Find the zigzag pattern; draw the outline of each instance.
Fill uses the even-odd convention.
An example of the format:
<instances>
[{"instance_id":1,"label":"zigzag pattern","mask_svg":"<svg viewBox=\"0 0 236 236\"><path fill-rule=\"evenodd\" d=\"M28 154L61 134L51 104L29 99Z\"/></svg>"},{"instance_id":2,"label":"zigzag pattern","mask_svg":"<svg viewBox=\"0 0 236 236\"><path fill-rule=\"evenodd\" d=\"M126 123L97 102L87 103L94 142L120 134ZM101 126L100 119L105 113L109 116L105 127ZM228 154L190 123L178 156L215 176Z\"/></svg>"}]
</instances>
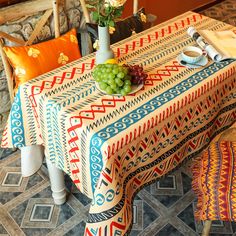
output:
<instances>
[{"instance_id":1,"label":"zigzag pattern","mask_svg":"<svg viewBox=\"0 0 236 236\"><path fill-rule=\"evenodd\" d=\"M71 80L73 79L75 75L81 74L81 75L87 70L91 71L95 64L95 60L93 59L89 62L81 63L81 67L74 67L69 71L64 71L61 76L54 76L50 78L52 80L42 80L41 84L36 86L37 85L33 85L31 89L31 94L29 97L33 111L35 115L35 118L39 126L40 126L37 113L37 103L35 97L35 96L39 95L45 90L51 91L48 93L52 93L53 90L51 89L56 85L61 85L66 80ZM62 87L65 86L69 86L67 85L63 85Z\"/></svg>"},{"instance_id":2,"label":"zigzag pattern","mask_svg":"<svg viewBox=\"0 0 236 236\"><path fill-rule=\"evenodd\" d=\"M181 136L188 132L192 129L196 127L200 124L204 123L204 118L200 118L203 120L199 120L199 116L204 109L198 103L195 106L176 117L172 120L160 127L162 120L157 118L152 124L158 125L159 129L154 133L151 136L149 140L141 141L138 147L144 150L151 144L149 143L155 144L156 149L161 149L168 145L171 145L180 139ZM206 131L204 135L197 139L191 140L188 143L188 148L186 151L190 153L200 147L206 143L208 143L211 137L211 131ZM207 102L212 99L208 96L201 104L203 105L205 110L209 111L209 117L214 116L221 104L217 104L222 94L218 93L216 99L211 103ZM125 138L118 142L114 145L108 149L108 159L119 150L129 143L129 138L125 139ZM107 185L113 177L114 171L110 171L110 169L106 169L101 172L104 177L101 184ZM219 123L219 119L214 123L219 127L217 128L227 125L228 120L232 120L231 116L236 114L236 113L232 113L221 118ZM118 170L124 163L127 159L126 155L115 160L114 169L116 166ZM126 152L131 160L135 154L137 155L136 151L136 147L131 146ZM136 136L133 138L135 139L141 136L141 129L145 133L149 129L153 127L152 125L144 131L140 125L138 130L136 132ZM197 121L196 125L194 122L190 123L188 127L185 125L190 121ZM182 157L186 154L185 151L181 150L180 152ZM167 138L165 137L171 137L163 143L160 141ZM210 109L214 105L216 109ZM162 165L164 160L160 160ZM106 182L106 177L109 182ZM177 109L176 112L180 110L181 109ZM174 158L178 159L176 155ZM159 169L160 173L163 172ZM181 128L184 127L184 129Z\"/></svg>"},{"instance_id":3,"label":"zigzag pattern","mask_svg":"<svg viewBox=\"0 0 236 236\"><path fill-rule=\"evenodd\" d=\"M30 98L35 115L36 120L38 121L38 119L37 112L35 108L37 105L35 100L34 97L35 96L41 93L44 89L51 90L54 86L56 84L62 84L65 79L69 80L73 79L75 74L83 74L85 70L90 70L94 67L95 63L95 59L93 59L89 62L81 63L81 67L79 68L73 68L69 73L68 71L64 72L61 76L54 76L52 81L50 81L44 80L40 86L33 86L32 89L32 93L30 97ZM172 31L179 30L179 28L183 28L187 26L192 23L196 22L197 20L202 18L202 16L198 14L194 14L179 22L175 22L173 26L168 26L163 28L156 32L152 35L147 35L145 39L145 37L141 37L138 42L134 41L132 43L132 47L128 46L130 45L125 45L125 49L123 53L124 54L128 54L129 50L133 51L137 50L137 46L142 48L145 44L149 44L152 40L156 40L161 37L161 38L166 36L167 35L172 33ZM117 51L117 57L120 57L121 55L122 48L118 46Z\"/></svg>"},{"instance_id":4,"label":"zigzag pattern","mask_svg":"<svg viewBox=\"0 0 236 236\"><path fill-rule=\"evenodd\" d=\"M179 22L174 22L173 25L169 25L162 28L158 27L156 31L149 33L145 32L146 34L141 37L135 41L135 40L130 43L124 44L124 43L118 47L117 48L115 53L117 57L121 57L125 54L127 54L131 51L136 51L139 49L137 48L142 48L146 45L161 38L163 38L171 34L176 31L180 30L195 23L198 20L202 19L202 16L199 14L194 14L190 16L180 20Z\"/></svg>"},{"instance_id":5,"label":"zigzag pattern","mask_svg":"<svg viewBox=\"0 0 236 236\"><path fill-rule=\"evenodd\" d=\"M90 157L90 174L92 179L91 184L94 193L94 191L99 174L103 167L101 148L105 141L134 124L141 119L143 119L148 115L158 108L170 101L175 97L185 92L203 80L217 71L218 64L214 64L205 69L204 72L197 73L173 87L165 92L142 105L139 106L138 109L133 110L125 116L116 121L102 129L91 138L90 145L90 153L94 152L94 149L96 154ZM199 90L187 95L182 102L181 107L189 103L201 95L205 93L214 86L219 83L225 80L234 70L230 69L223 74L204 85ZM177 103L169 108L166 108L163 112L159 114L161 120L168 118L174 111L176 107L179 107L179 100ZM137 130L138 129L134 129L128 134L119 141L125 145L129 143L136 138ZM148 129L153 127L157 123L155 120L156 116L144 122L143 129L141 133L145 133ZM117 144L111 144L106 150L109 158L110 150L116 151L113 147ZM101 160L98 165L97 160ZM117 129L113 129L114 126ZM94 142L97 145L93 145Z\"/></svg>"},{"instance_id":6,"label":"zigzag pattern","mask_svg":"<svg viewBox=\"0 0 236 236\"><path fill-rule=\"evenodd\" d=\"M76 133L76 129L78 129L82 126L83 122L83 119L87 119L92 120L95 118L95 114L98 113L105 113L107 107L108 108L112 108L116 107L116 103L119 102L125 102L125 97L119 98L118 99L114 97L113 96L112 100L108 99L102 99L102 104L100 105L90 105L91 109L89 110L85 110L80 112L78 116L71 117L70 121L71 127L67 130L72 139L69 140L69 144L72 148L70 149L71 163L74 163L72 170L72 172L77 170L78 168L77 164L80 162L80 159L76 153L79 149L77 143L79 135L75 135ZM179 71L179 68L184 68L176 63L178 62L173 62L173 65L167 66L159 71L158 69L157 74L163 77L166 76L171 76L173 71L174 72ZM80 183L80 181L78 178L74 178L75 185ZM155 81L155 79L150 79L151 82L147 83L150 85L153 85L153 81ZM73 155L76 157L72 158L72 153L74 153ZM77 125L72 125L75 124ZM72 136L71 134L72 131Z\"/></svg>"},{"instance_id":7,"label":"zigzag pattern","mask_svg":"<svg viewBox=\"0 0 236 236\"><path fill-rule=\"evenodd\" d=\"M132 217L131 200L134 195L143 185L148 183L170 171L186 158L190 158L200 152L210 141L216 134L214 133L209 133L208 131L217 121L222 119L226 115L228 118L228 124L232 122L236 115L236 112L232 112L230 116L224 113L204 127L196 131L199 134L190 135L179 143L179 147L176 145L165 153L155 159L154 156L159 149L157 145L159 142L156 132L153 133L147 138L142 139L139 144L135 148L131 148L120 157L118 163L116 158L116 162L110 162L112 163L111 167L102 172L102 181L99 182L99 195L100 197L102 192L105 192L104 188L109 189L109 182L112 181L113 187L117 180L122 181L122 189L116 194L124 196L120 199L125 199L124 206L118 213L114 214L113 215L114 209L112 208L105 212L101 212L90 214L88 222L86 226L86 235L90 235L91 232L101 232L101 235L113 235L111 229L109 230L98 222L103 222L104 225L111 225L115 222L119 222L120 228L117 232L121 235L125 235L127 229L131 222ZM167 140L171 138L171 133L165 138ZM94 212L96 205L93 205L91 211ZM199 143L198 147L191 145L194 143ZM150 154L149 150L153 150ZM119 177L115 177L118 173ZM111 216L108 219L107 216Z\"/></svg>"},{"instance_id":8,"label":"zigzag pattern","mask_svg":"<svg viewBox=\"0 0 236 236\"><path fill-rule=\"evenodd\" d=\"M214 220L231 221L235 221L236 217L236 205L235 201L236 191L235 185L236 178L234 177L236 162L235 158L236 150L236 142L229 142L223 141L219 143L215 143L211 144L209 148L204 152L200 161L196 161L195 165L193 167L193 188L198 197L198 201L197 206L195 213L195 217L200 220L207 220L205 219Z\"/></svg>"},{"instance_id":9,"label":"zigzag pattern","mask_svg":"<svg viewBox=\"0 0 236 236\"><path fill-rule=\"evenodd\" d=\"M173 65L165 65L163 69L159 69L155 72L157 73L152 73L148 75L148 80L146 80L145 85L148 85L153 86L153 81L161 81L166 77L168 77L172 75L172 72L176 72L180 70L178 69L182 67L177 61L173 61Z\"/></svg>"}]
</instances>

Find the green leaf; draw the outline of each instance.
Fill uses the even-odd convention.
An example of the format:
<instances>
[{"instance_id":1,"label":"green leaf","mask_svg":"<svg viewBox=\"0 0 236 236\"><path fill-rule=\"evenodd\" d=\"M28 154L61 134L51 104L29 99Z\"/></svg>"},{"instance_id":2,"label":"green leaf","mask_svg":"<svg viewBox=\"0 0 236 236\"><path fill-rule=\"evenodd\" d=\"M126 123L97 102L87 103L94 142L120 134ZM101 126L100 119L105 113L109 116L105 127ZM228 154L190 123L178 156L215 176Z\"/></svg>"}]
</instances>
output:
<instances>
[{"instance_id":1,"label":"green leaf","mask_svg":"<svg viewBox=\"0 0 236 236\"><path fill-rule=\"evenodd\" d=\"M92 19L96 22L98 22L99 18L99 16L98 12L95 11L91 13Z\"/></svg>"},{"instance_id":2,"label":"green leaf","mask_svg":"<svg viewBox=\"0 0 236 236\"><path fill-rule=\"evenodd\" d=\"M111 13L112 11L112 7L108 6L109 7L105 7L105 12L107 15Z\"/></svg>"},{"instance_id":3,"label":"green leaf","mask_svg":"<svg viewBox=\"0 0 236 236\"><path fill-rule=\"evenodd\" d=\"M124 9L124 6L123 6L116 8L108 4L107 3L106 5L104 0L86 0L86 4L88 9L90 9L92 20L97 23L101 26L109 26L113 27L115 26L115 22L114 21L122 16L122 13Z\"/></svg>"},{"instance_id":4,"label":"green leaf","mask_svg":"<svg viewBox=\"0 0 236 236\"><path fill-rule=\"evenodd\" d=\"M123 8L117 8L114 13L115 17L117 18L121 16L123 11Z\"/></svg>"},{"instance_id":5,"label":"green leaf","mask_svg":"<svg viewBox=\"0 0 236 236\"><path fill-rule=\"evenodd\" d=\"M115 22L112 20L111 19L108 23L108 24L110 27L114 27L115 26Z\"/></svg>"}]
</instances>

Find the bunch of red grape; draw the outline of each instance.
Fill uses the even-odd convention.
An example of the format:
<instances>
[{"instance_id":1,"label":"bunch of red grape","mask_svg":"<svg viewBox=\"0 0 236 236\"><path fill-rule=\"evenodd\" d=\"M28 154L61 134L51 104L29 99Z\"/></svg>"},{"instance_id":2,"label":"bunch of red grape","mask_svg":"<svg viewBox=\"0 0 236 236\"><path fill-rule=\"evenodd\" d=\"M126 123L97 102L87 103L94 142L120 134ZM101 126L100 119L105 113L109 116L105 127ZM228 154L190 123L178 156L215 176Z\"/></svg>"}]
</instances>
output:
<instances>
[{"instance_id":1,"label":"bunch of red grape","mask_svg":"<svg viewBox=\"0 0 236 236\"><path fill-rule=\"evenodd\" d=\"M138 84L143 84L145 80L148 76L144 71L142 66L136 65L129 65L125 64L127 65L122 65L129 69L128 73L131 77L131 83L133 84L140 85Z\"/></svg>"}]
</instances>

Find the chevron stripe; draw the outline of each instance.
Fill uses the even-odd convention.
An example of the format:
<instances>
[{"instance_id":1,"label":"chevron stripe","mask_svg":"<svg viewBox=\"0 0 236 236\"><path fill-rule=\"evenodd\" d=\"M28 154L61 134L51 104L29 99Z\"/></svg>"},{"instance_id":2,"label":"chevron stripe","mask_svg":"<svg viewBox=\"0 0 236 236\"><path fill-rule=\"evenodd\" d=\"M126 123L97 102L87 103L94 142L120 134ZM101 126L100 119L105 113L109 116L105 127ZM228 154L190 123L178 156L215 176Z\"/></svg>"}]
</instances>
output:
<instances>
[{"instance_id":1,"label":"chevron stripe","mask_svg":"<svg viewBox=\"0 0 236 236\"><path fill-rule=\"evenodd\" d=\"M206 78L215 73L223 67L229 66L227 65L234 62L229 60L224 62L226 64L220 63L216 63L209 66L203 71L197 73L183 81L178 84L177 85L156 97L131 112L127 115L121 118L115 122L100 130L99 133L94 134L90 141L90 153L92 153L92 149L97 151L95 156L95 154L90 157L90 169L91 183L91 187L94 193L97 180L99 177L104 164L102 158L101 148L105 141L111 138L111 137L127 128L129 126L139 121L141 115L142 119L158 108L162 106L173 99L180 94L188 90ZM189 97L185 97L185 99L182 103L182 107L186 104L191 102L194 98L189 93ZM217 80L219 83L229 76L231 70L226 73L220 76ZM209 84L203 86L201 93L205 93L209 88ZM170 115L163 112L162 121ZM134 139L129 139L130 141L126 140L125 144L127 144ZM115 130L111 128L115 126L115 127L120 127ZM70 127L71 130L75 129L75 127ZM145 127L143 127L143 134L145 131ZM99 163L96 162L100 159ZM94 142L97 145L93 145ZM109 153L109 150L106 151ZM125 119L127 122L125 123Z\"/></svg>"},{"instance_id":2,"label":"chevron stripe","mask_svg":"<svg viewBox=\"0 0 236 236\"><path fill-rule=\"evenodd\" d=\"M193 183L192 181L193 188L198 197L197 207L195 212L195 216L197 219L204 220L208 219L212 220L235 221L236 217L235 207L235 180L234 176L236 160L235 158L236 150L236 142L232 142L222 141L223 142L215 143L211 144L209 148L205 150L202 156L201 160L195 162L193 166Z\"/></svg>"}]
</instances>

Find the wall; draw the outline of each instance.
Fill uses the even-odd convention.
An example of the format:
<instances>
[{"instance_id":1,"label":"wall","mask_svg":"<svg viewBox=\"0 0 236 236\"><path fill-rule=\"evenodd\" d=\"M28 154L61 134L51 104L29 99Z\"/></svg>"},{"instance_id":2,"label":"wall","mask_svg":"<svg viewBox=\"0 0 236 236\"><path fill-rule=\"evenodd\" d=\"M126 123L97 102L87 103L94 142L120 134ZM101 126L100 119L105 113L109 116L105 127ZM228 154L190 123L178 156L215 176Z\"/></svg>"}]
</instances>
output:
<instances>
[{"instance_id":1,"label":"wall","mask_svg":"<svg viewBox=\"0 0 236 236\"><path fill-rule=\"evenodd\" d=\"M208 3L214 2L214 0L139 0L139 7L145 7L146 13L151 13L157 16L156 24L160 23L173 17L185 12L202 6ZM125 7L124 14L124 16L128 16L128 15L132 14L133 5L132 0L127 0Z\"/></svg>"}]
</instances>

